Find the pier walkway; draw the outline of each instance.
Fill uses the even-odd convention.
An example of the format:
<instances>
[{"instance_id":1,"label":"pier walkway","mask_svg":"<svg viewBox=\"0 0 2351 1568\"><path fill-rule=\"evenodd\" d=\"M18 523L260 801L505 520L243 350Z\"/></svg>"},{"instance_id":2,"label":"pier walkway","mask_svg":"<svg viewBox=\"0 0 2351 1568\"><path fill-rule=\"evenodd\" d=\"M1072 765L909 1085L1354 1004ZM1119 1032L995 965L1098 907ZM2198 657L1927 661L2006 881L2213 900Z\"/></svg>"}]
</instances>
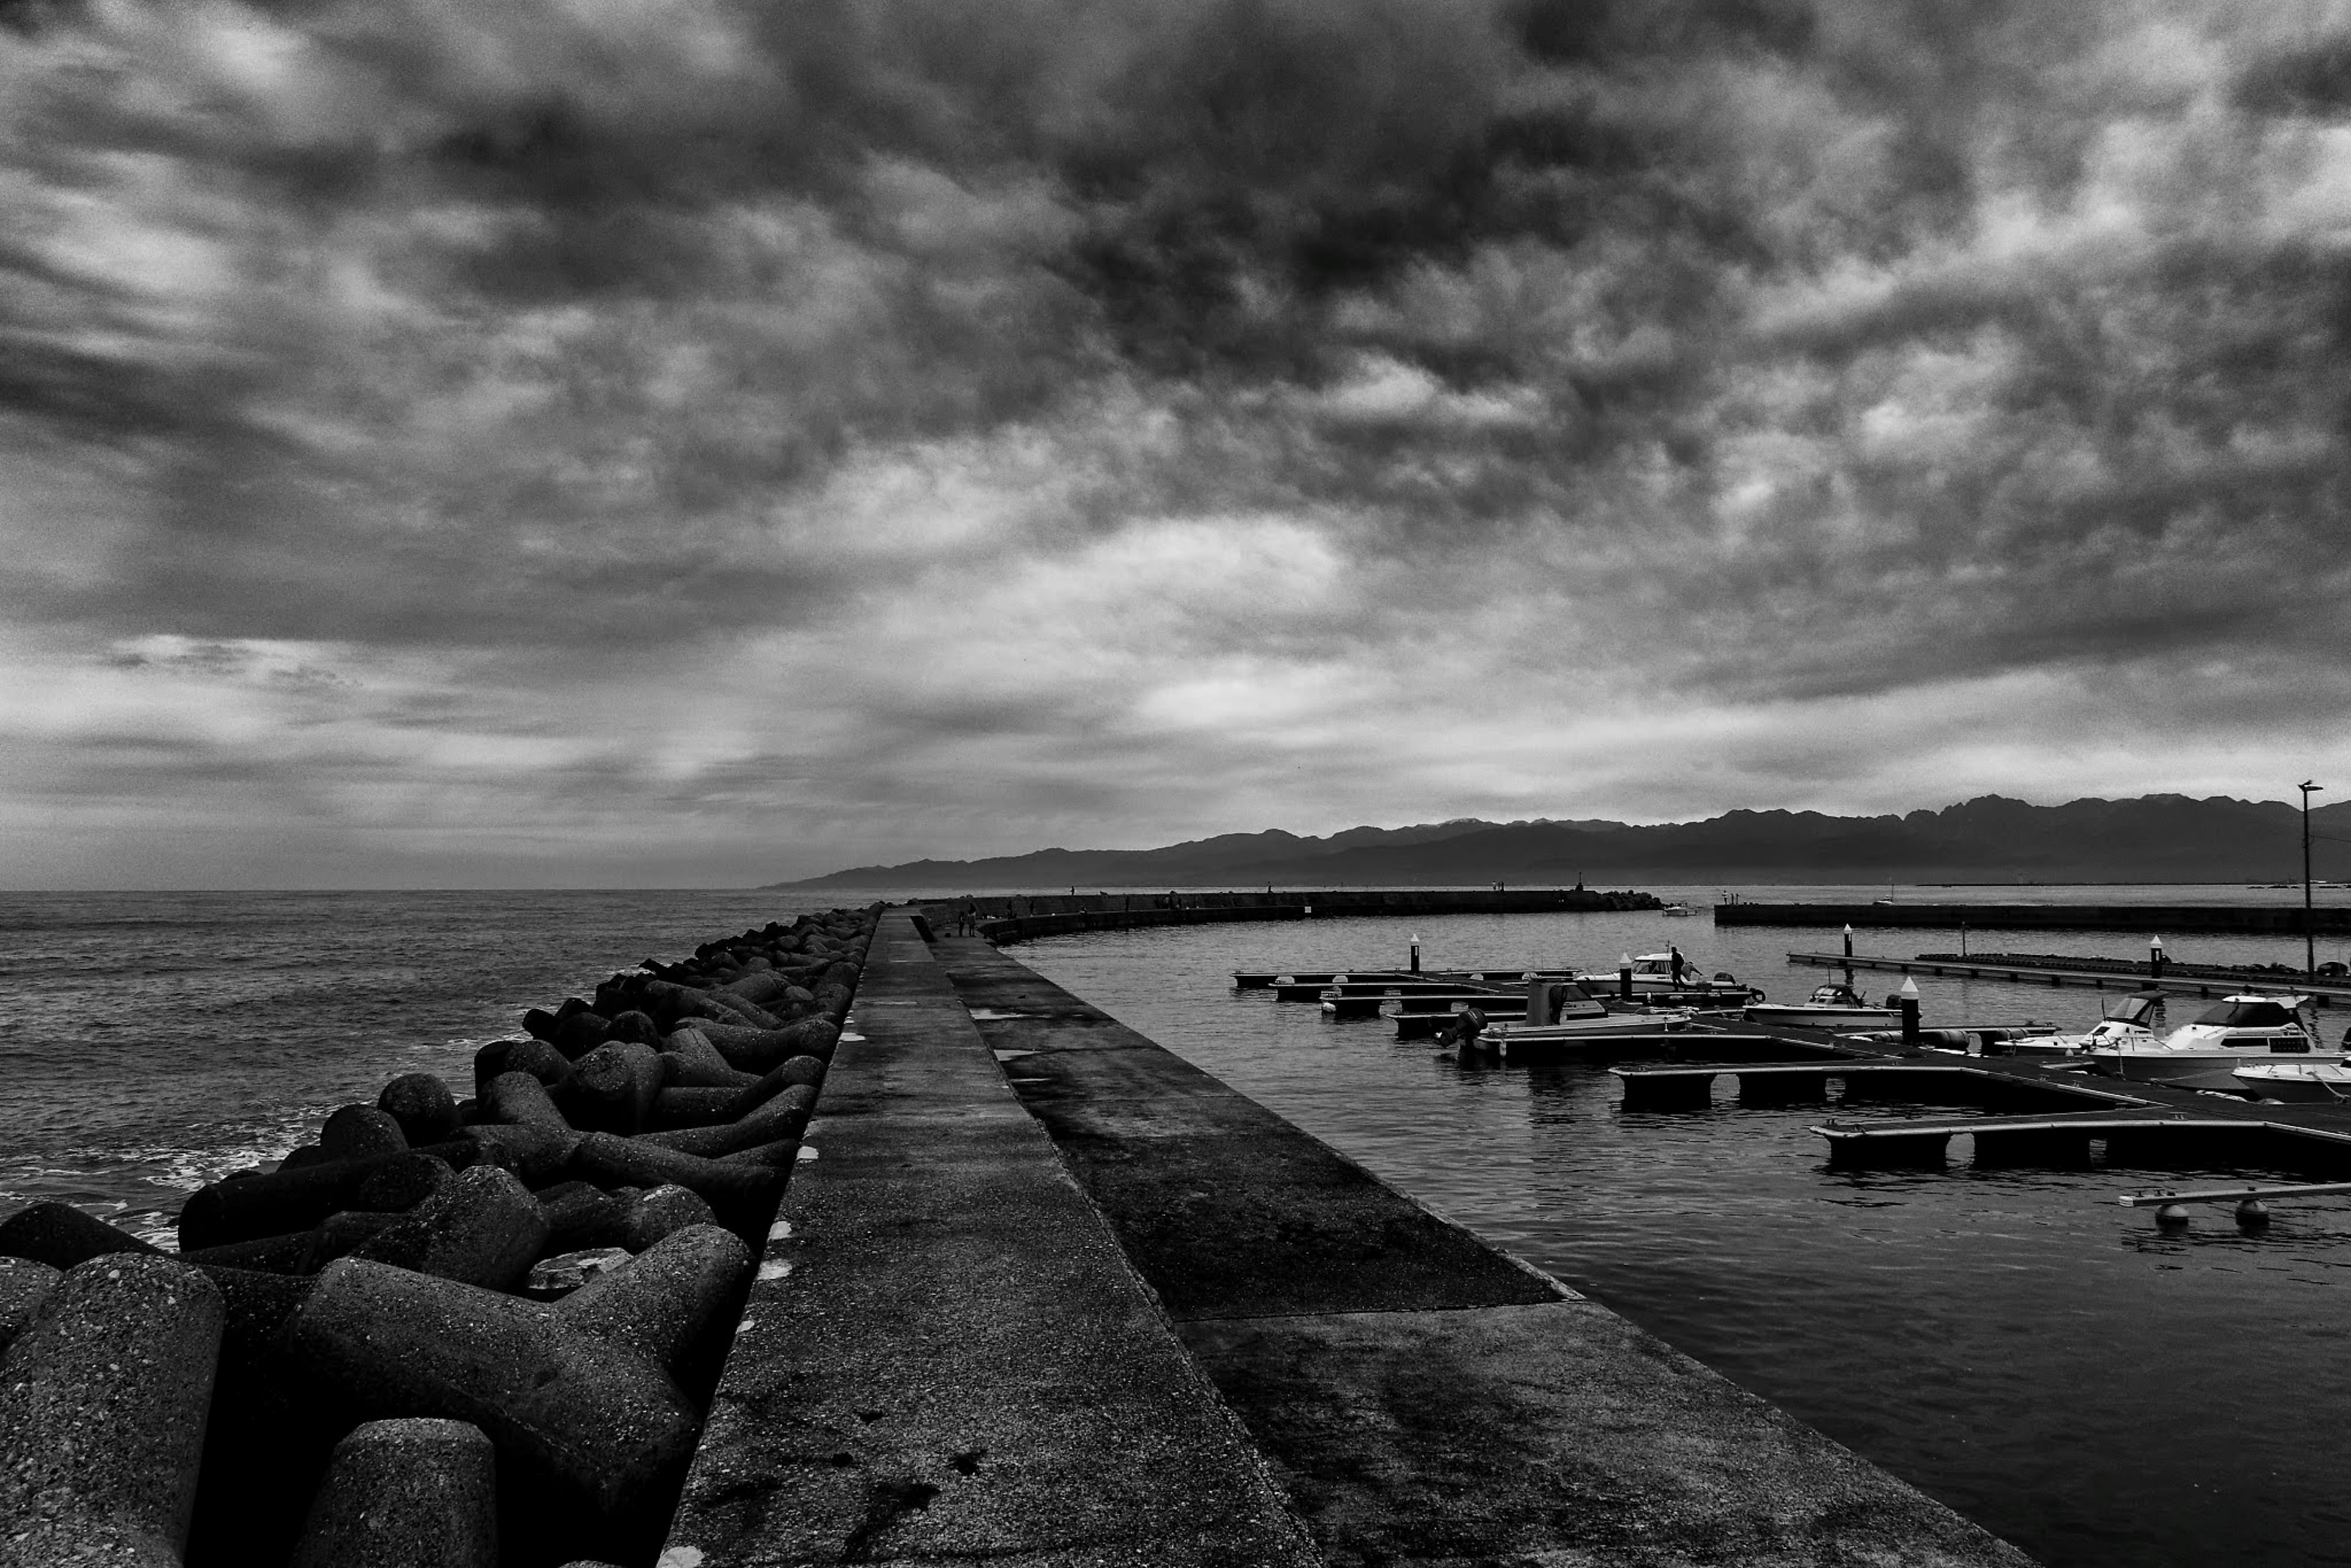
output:
<instances>
[{"instance_id":1,"label":"pier walkway","mask_svg":"<svg viewBox=\"0 0 2351 1568\"><path fill-rule=\"evenodd\" d=\"M978 941L942 941L938 952L987 1038L1206 1372L1250 1429L1332 1563L2021 1563L2016 1550L1599 1306L1405 1198L1342 1155L1107 1015Z\"/></svg>"},{"instance_id":2,"label":"pier walkway","mask_svg":"<svg viewBox=\"0 0 2351 1568\"><path fill-rule=\"evenodd\" d=\"M1224 1564L1723 1563L2024 1564L2016 1550L1597 1305L1414 1203L1306 1134L975 938L925 944L904 914L885 915L823 1104L752 1299L664 1560L721 1568L757 1563Z\"/></svg>"},{"instance_id":3,"label":"pier walkway","mask_svg":"<svg viewBox=\"0 0 2351 1568\"><path fill-rule=\"evenodd\" d=\"M875 936L852 1017L746 1311L662 1561L706 1568L856 1563L989 1563L994 1568L1224 1568L1238 1564L1301 1568L1321 1561L1242 1427L1206 1383L1038 1124L1016 1100L969 1016L905 915L885 915Z\"/></svg>"}]
</instances>

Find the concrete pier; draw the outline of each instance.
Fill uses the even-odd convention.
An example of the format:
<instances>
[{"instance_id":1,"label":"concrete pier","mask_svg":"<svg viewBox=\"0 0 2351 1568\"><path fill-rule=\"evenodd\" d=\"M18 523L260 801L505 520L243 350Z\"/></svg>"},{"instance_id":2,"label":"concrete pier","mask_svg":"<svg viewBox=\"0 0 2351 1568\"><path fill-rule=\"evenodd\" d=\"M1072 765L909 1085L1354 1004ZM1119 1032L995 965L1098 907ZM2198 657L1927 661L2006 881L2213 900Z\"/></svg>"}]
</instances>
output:
<instances>
[{"instance_id":1,"label":"concrete pier","mask_svg":"<svg viewBox=\"0 0 2351 1568\"><path fill-rule=\"evenodd\" d=\"M940 949L963 998L992 1015L980 1026L1016 1082L1211 1378L1244 1418L1332 1563L1754 1562L2016 1563L2022 1554L1610 1313L1416 1205L1317 1141L1092 1007L979 943L947 942Z\"/></svg>"},{"instance_id":2,"label":"concrete pier","mask_svg":"<svg viewBox=\"0 0 2351 1568\"><path fill-rule=\"evenodd\" d=\"M739 1566L899 1562L1036 1565L1304 1565L1321 1561L1248 1435L1196 1366L1036 1122L1025 1112L908 916L884 916L816 1119L755 1283L672 1530L664 1563Z\"/></svg>"}]
</instances>

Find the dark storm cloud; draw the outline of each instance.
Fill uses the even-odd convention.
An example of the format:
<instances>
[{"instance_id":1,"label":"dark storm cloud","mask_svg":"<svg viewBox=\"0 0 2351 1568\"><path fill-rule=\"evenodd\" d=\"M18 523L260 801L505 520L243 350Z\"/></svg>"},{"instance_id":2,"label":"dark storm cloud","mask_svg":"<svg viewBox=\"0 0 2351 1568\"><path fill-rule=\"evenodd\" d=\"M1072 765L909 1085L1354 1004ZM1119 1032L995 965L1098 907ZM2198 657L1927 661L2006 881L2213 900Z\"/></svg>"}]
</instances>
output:
<instances>
[{"instance_id":1,"label":"dark storm cloud","mask_svg":"<svg viewBox=\"0 0 2351 1568\"><path fill-rule=\"evenodd\" d=\"M847 844L862 800L956 817L952 831L1080 838L1428 813L1637 815L1746 803L1895 804L1919 775L2014 788L2014 758L2094 726L2101 691L2156 689L2184 716L2158 784L2201 789L2246 737L2213 716L2281 681L2335 716L2351 535L2343 526L2351 291L2351 43L2320 6L1968 6L1832 0L1239 0L1192 5L630 4L105 4L10 9L0 65L0 448L20 480L0 509L21 699L7 789L53 812L110 757L131 803L187 758L188 810L236 823L235 778L270 777L319 819L611 840L632 800L670 844L764 813ZM1841 727L1922 705L1948 716L1939 762L1855 755ZM1594 761L1634 695L1687 713L1626 761ZM1404 732L1376 782L1347 756ZM1566 716L1547 741L1516 717L1546 703ZM1214 780L1172 807L1166 779Z\"/></svg>"}]
</instances>

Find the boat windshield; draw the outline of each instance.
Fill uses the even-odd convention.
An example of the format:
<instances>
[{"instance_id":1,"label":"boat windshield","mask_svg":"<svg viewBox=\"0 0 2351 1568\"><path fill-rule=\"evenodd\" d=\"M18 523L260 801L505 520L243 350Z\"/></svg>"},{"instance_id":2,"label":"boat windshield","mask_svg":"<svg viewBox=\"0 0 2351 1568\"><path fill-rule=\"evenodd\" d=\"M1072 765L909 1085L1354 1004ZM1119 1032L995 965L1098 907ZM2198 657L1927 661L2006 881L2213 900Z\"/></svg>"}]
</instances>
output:
<instances>
[{"instance_id":1,"label":"boat windshield","mask_svg":"<svg viewBox=\"0 0 2351 1568\"><path fill-rule=\"evenodd\" d=\"M2195 1020L2198 1024L2238 1028L2271 1028L2294 1025L2294 1015L2277 1001L2233 998L2208 1010Z\"/></svg>"},{"instance_id":2,"label":"boat windshield","mask_svg":"<svg viewBox=\"0 0 2351 1568\"><path fill-rule=\"evenodd\" d=\"M1826 985L1816 988L1810 999L1813 1004L1855 1007L1864 1006L1862 999L1848 988L1841 985Z\"/></svg>"}]
</instances>

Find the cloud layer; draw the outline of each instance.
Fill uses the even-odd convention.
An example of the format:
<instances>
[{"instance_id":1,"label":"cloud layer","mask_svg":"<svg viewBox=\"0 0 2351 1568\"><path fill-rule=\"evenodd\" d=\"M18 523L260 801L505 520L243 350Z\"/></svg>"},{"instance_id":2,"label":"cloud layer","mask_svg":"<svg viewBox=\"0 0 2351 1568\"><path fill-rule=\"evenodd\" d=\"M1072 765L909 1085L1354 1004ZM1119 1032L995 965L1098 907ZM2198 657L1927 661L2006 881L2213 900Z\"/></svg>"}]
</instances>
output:
<instances>
[{"instance_id":1,"label":"cloud layer","mask_svg":"<svg viewBox=\"0 0 2351 1568\"><path fill-rule=\"evenodd\" d=\"M2335 4L1968 6L1867 0L1235 0L1235 4L742 5L730 0L0 2L0 883L737 882L871 861L1479 814L1669 818L1749 804L1896 810L1994 789L2042 800L2168 789L2270 796L2349 762L2351 18Z\"/></svg>"}]
</instances>

